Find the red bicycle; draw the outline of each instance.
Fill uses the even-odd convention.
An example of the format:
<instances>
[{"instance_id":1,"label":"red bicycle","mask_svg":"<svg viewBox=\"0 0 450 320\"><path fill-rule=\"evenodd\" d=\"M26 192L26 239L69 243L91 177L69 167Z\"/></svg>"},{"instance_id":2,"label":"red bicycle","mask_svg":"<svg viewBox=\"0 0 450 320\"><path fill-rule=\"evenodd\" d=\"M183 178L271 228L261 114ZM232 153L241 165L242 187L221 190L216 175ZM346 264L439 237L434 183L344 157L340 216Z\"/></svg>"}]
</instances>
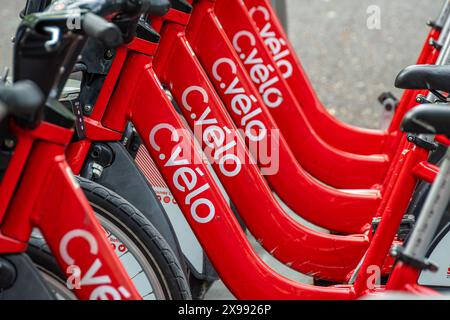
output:
<instances>
[{"instance_id":1,"label":"red bicycle","mask_svg":"<svg viewBox=\"0 0 450 320\"><path fill-rule=\"evenodd\" d=\"M206 121L213 123L218 119L228 119L223 116L212 117L213 108L205 108L206 103L220 107L202 72L192 53L184 37L181 27L187 22L189 15L182 11L190 8L180 4L167 15L162 19L152 18L153 27L162 26L165 21L173 21L172 27L164 26L162 40L169 34L176 34L179 40L170 37L172 46L162 43L153 63L153 58L158 46L156 42L137 38L128 47L118 51L102 91L91 115L86 120L88 138L98 139L100 132L105 139L112 139L125 130L128 120L134 124L147 149L158 166L182 210L222 278L239 298L350 298L367 291L366 270L361 267L356 285L332 288L319 288L300 285L278 276L265 266L253 252L232 213L199 154L189 132L182 123L156 74L160 75L169 90L178 104L186 110L187 120ZM383 264L410 199L398 195L405 190L414 189L416 178L412 170L419 156L427 155L427 151L411 145L412 152L405 153L402 158L402 168L397 174L401 176L387 205L393 210L386 215L388 223L380 224L376 234L383 234L371 243L365 263L378 266ZM175 66L170 72L194 70L197 76L193 77L169 77L169 66ZM213 163L213 167L232 173L238 167L235 160L229 168L224 162ZM225 148L221 154L213 145L211 155L224 155L236 160ZM230 150L242 144L237 137L231 133L235 139ZM195 81L187 87L175 85L183 81ZM275 222L281 224L288 221L285 217ZM258 220L267 219L265 215L259 215ZM194 106L202 112L193 112ZM177 54L169 55L168 50ZM260 227L252 223L253 228ZM231 259L236 264L230 265ZM150 109L152 117L148 116ZM242 277L235 279L238 274Z\"/></svg>"},{"instance_id":2,"label":"red bicycle","mask_svg":"<svg viewBox=\"0 0 450 320\"><path fill-rule=\"evenodd\" d=\"M159 49L154 32L147 32L147 38L136 39L127 47L117 51L113 64L91 115L85 118L87 141L100 139L113 140L122 135L128 121L133 122L167 181L177 200L225 282L241 297L298 298L302 296L306 298L350 298L374 289L368 287L369 269L373 266L382 267L410 199L418 177L424 176L424 172L417 169L428 152L424 148L410 144L401 157L393 175L400 180L391 182L392 192L383 199L385 207L379 209L379 215L384 215L360 269L353 273L353 278L357 275L354 286L330 288L320 288L299 285L277 276L256 258L231 213L195 148L195 143L173 109L165 91L169 90L198 138L227 190L239 206L250 229L256 231L266 248L281 260L304 269L308 268L326 278L326 272L342 279L357 266L349 262L338 261L324 252L333 252L337 257L336 250L353 249L355 256L345 255L357 262L365 249L361 244L368 243L365 237L333 237L312 232L294 223L277 206L251 158L230 119L190 47L191 40L183 34L192 7L183 2L174 2L174 9L164 19L152 18L152 24L161 34L162 40ZM241 268L245 269L243 278L250 283L250 288L243 288L235 278ZM86 154L87 148L77 143L72 154ZM223 255L237 263L231 270L227 270ZM308 259L309 263L299 259L302 246L311 251L301 259ZM271 283L276 289L271 295L264 287ZM150 101L153 119L149 119L147 105ZM243 190L242 186L258 186L258 189ZM208 15L204 18L203 23L211 23L208 19L214 15ZM288 230L292 238L286 237L281 230ZM161 86L156 75L165 83L166 90ZM232 248L226 248L225 239L230 242ZM297 246L298 251L289 250L289 246ZM236 68L243 69L236 58ZM212 238L216 243L215 247L209 242ZM225 46L223 52L228 52L230 47ZM248 202L237 199L239 195ZM75 157L73 163L80 163ZM206 132L206 137L198 132ZM257 216L253 212L264 213ZM334 275L330 267L335 267ZM242 247L242 252L235 251ZM324 266L319 263L330 263ZM269 278L263 277L266 272Z\"/></svg>"},{"instance_id":3,"label":"red bicycle","mask_svg":"<svg viewBox=\"0 0 450 320\"><path fill-rule=\"evenodd\" d=\"M92 206L97 217L100 221L107 238L138 290L143 299L190 299L190 292L185 277L182 266L163 237L146 217L127 201L110 190L90 180L79 177L77 180ZM52 4L45 12L26 16L23 25L36 32L40 25L26 26L27 21L43 20L47 22L44 31L53 36L45 44L54 43L54 48L40 55L36 47L30 45L25 41L18 42L15 54L19 57L25 56L29 59L22 58L15 65L15 74L17 78L33 78L55 98L60 96L62 86L59 81L65 82L84 47L84 42L80 44L76 42L77 38L65 37L71 34L70 23L64 24L64 19L56 23L51 19L55 15L61 15L66 18L78 19L81 11L108 12L109 17L114 16L114 24L109 24L117 34L108 29L104 30L100 29L102 39L106 39L105 43L95 42L110 48L117 47L114 42L127 32L120 33L116 24L120 25L126 24L130 31L136 28L136 22L142 12L150 12L163 15L167 10L169 5L168 1L147 1L137 4L126 1L111 3L92 2L88 4L81 2L59 1ZM47 247L48 243L41 239L37 233L28 252L42 271L52 288L60 297L71 298L73 294L65 284L64 275L50 257L51 255ZM71 59L63 79L42 79L41 73L34 71L52 67L57 56L62 64ZM57 82L57 91L52 89L51 84ZM20 28L17 39L21 39L22 32ZM68 47L76 48L71 51L63 51ZM65 39L65 43L59 43L59 39ZM77 128L81 125L77 118ZM31 62L34 68L29 68ZM66 113L72 113L64 108Z\"/></svg>"},{"instance_id":4,"label":"red bicycle","mask_svg":"<svg viewBox=\"0 0 450 320\"><path fill-rule=\"evenodd\" d=\"M278 147L279 153L279 169L272 175L265 177L279 196L288 206L307 220L333 231L344 233L356 233L365 232L370 226L374 214L380 207L383 211L383 204L380 200L389 198L390 191L389 187L395 179L391 179L396 165L392 165L383 187L382 193L372 192L362 192L352 193L340 191L326 186L311 178L296 161L281 134ZM209 1L199 1L194 4L193 14L187 26L186 35L189 42L216 89L238 128L247 133L246 125L252 120L251 124L262 127L264 132L276 132L277 127L261 99L251 80L240 61L231 43L214 13L214 3ZM245 113L239 111L232 107L232 100L236 95L228 94L227 87L221 84L232 84L232 88L237 88L250 99L251 107L247 108ZM421 173L435 174L434 168L424 167ZM206 36L201 30L208 30ZM401 154L402 149L398 151L397 156ZM399 163L397 158L393 164ZM231 68L225 62L229 62Z\"/></svg>"},{"instance_id":5,"label":"red bicycle","mask_svg":"<svg viewBox=\"0 0 450 320\"><path fill-rule=\"evenodd\" d=\"M374 154L385 154L392 155L398 144L398 139L400 124L406 112L414 105L418 92L413 90L405 92L397 108L389 128L386 132L370 130L352 127L333 118L321 103L308 79L307 75L294 51L292 46L271 6L270 2L266 0L245 0L244 2L252 19L256 23L259 33L268 49L270 54L282 73L285 80L312 126L319 136L331 145L341 150L353 153L369 155ZM450 3L445 1L439 17L429 23L432 28L426 40L421 53L417 61L418 64L434 64L448 35L448 18Z\"/></svg>"},{"instance_id":6,"label":"red bicycle","mask_svg":"<svg viewBox=\"0 0 450 320\"><path fill-rule=\"evenodd\" d=\"M10 122L2 122L8 133L9 147L15 146L10 159L3 175L0 187L1 198L0 207L0 248L2 255L2 296L6 298L51 298L51 291L33 292L30 288L38 289L44 285L24 255L33 228L39 228L59 265L68 277L68 283L77 286L76 294L79 299L140 299L139 294L111 248L93 212L66 162L64 153L73 133L74 117L63 108L55 99L64 66L74 64L77 57L76 50L86 39L81 30L62 39L50 37L44 30L55 25L63 25L69 16L50 12L33 21L25 20L19 29L16 47L16 85L11 88L1 88L2 113L10 112L15 118ZM80 22L86 35L101 38L106 34L118 41L119 31L100 17L83 11ZM44 95L29 82L19 81L27 78L25 71L17 66L27 65L42 54L50 56L45 65L36 64L34 71L41 76L38 84ZM65 59L52 59L51 51L60 41L73 45L64 47ZM48 96L47 104L44 109L44 96ZM29 52L30 44L33 48L33 55ZM39 67L46 69L44 73L40 73ZM44 112L44 120L40 121ZM30 286L29 281L35 284Z\"/></svg>"},{"instance_id":7,"label":"red bicycle","mask_svg":"<svg viewBox=\"0 0 450 320\"><path fill-rule=\"evenodd\" d=\"M176 102L199 141L202 141L205 153L211 155L211 142L205 140L211 132L218 128L230 128L234 133L236 130L220 102L215 102L214 94L207 91L209 86L202 72L198 72L198 62L192 55L190 47L186 43L186 39L183 32L182 21L179 16L171 15L166 17L161 29L161 22L153 22L162 32L162 41L157 55L154 62L156 71L159 77L170 90ZM264 191L264 182L247 163L245 155L238 151L242 149L238 142L237 151L233 156L244 155L240 162L246 164L240 176L239 172L229 177L223 167L216 168L216 172L233 202L241 214L250 230L262 243L265 248L279 259L295 269L305 272L308 266L298 252L294 250L289 253L289 236L280 241L283 231L292 230L291 237L305 239L305 243L298 242L294 245L299 245L300 252L308 252L308 243L318 250L325 252L330 244L325 242L326 238L306 229L302 230L303 234L295 227L295 223L290 224L281 211L271 199L270 192ZM333 237L340 251L338 255L342 258L340 262L328 260L326 266L330 269L338 267L349 272L350 265L345 266L345 261L352 261L351 256L361 249L362 241L358 247L356 239ZM312 273L318 277L327 277L323 265L316 261L325 261L325 254L305 254L309 264L318 263L307 273ZM408 195L401 197L397 192L395 196L407 206L409 202ZM254 212L270 212L274 220L260 215L255 217ZM416 181L416 174L420 177L420 173L417 169L404 178L411 176ZM181 78L177 75L180 70L190 76ZM384 207L380 207L378 214L383 215L385 211ZM210 156L209 160L214 164L218 159ZM348 255L344 254L344 243L349 251ZM418 149L414 155L425 154ZM389 262L387 260L385 270L389 270ZM404 186L406 191L408 181L404 180ZM246 181L244 177L254 179L250 182ZM385 197L391 204L395 200ZM404 209L399 208L397 213L402 213ZM176 58L183 57L179 64ZM336 268L333 276L338 275ZM251 187L242 188L242 184ZM301 267L296 267L297 260ZM235 139L224 139L228 142ZM409 190L414 191L414 185ZM264 193L264 197L258 196ZM174 40L178 37L178 42Z\"/></svg>"}]
</instances>

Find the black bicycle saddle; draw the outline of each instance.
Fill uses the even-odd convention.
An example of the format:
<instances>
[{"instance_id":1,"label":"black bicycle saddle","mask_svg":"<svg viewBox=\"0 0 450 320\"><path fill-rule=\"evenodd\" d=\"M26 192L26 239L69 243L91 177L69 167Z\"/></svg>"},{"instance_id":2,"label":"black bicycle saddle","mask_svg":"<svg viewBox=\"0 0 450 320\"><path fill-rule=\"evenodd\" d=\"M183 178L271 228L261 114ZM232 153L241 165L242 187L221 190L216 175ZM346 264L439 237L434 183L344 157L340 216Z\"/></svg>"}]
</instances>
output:
<instances>
[{"instance_id":1,"label":"black bicycle saddle","mask_svg":"<svg viewBox=\"0 0 450 320\"><path fill-rule=\"evenodd\" d=\"M424 134L442 134L450 138L450 104L425 104L414 108L406 114L402 124L402 130L407 133Z\"/></svg>"},{"instance_id":2,"label":"black bicycle saddle","mask_svg":"<svg viewBox=\"0 0 450 320\"><path fill-rule=\"evenodd\" d=\"M450 92L450 65L436 66L438 65L414 65L406 68L400 72L396 79L395 84L397 88L405 89L424 90L435 90L447 92Z\"/></svg>"}]
</instances>

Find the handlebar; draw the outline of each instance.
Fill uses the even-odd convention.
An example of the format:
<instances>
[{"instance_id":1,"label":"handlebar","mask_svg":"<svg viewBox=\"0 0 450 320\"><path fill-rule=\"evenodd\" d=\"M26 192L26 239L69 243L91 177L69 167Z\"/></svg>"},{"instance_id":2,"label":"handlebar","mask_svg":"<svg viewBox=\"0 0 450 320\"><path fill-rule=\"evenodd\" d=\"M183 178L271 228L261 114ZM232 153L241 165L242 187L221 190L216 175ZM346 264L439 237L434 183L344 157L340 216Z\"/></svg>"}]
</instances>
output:
<instances>
[{"instance_id":1,"label":"handlebar","mask_svg":"<svg viewBox=\"0 0 450 320\"><path fill-rule=\"evenodd\" d=\"M106 17L114 22L116 16L122 23L127 20L132 21L136 20L141 15L145 13L154 16L160 16L166 14L171 6L170 0L58 0L53 2L46 10L44 15L38 15L38 19L40 19L45 31L51 34L52 38L58 40L53 32L55 28L67 27L67 30L61 30L63 33L67 31L82 32L89 37L97 39L101 41L108 47L116 47L123 43L124 41L121 29L113 23L106 20ZM50 40L46 45L47 50L51 51L54 46ZM59 27L54 27L55 21L55 17L60 20ZM65 18L68 23L63 23Z\"/></svg>"},{"instance_id":2,"label":"handlebar","mask_svg":"<svg viewBox=\"0 0 450 320\"><path fill-rule=\"evenodd\" d=\"M170 0L56 0L51 3L44 12L39 12L25 16L16 34L15 51L14 76L16 80L30 79L37 83L46 97L56 98L60 93L72 69L80 56L88 38L94 38L103 42L109 48L117 47L125 41L130 41L134 36L139 18L142 14L158 15L165 14L170 8Z\"/></svg>"},{"instance_id":3,"label":"handlebar","mask_svg":"<svg viewBox=\"0 0 450 320\"><path fill-rule=\"evenodd\" d=\"M119 28L114 24L92 13L88 13L83 16L82 27L86 35L99 40L107 46L110 47L117 47L123 43L123 39L122 34Z\"/></svg>"},{"instance_id":4,"label":"handlebar","mask_svg":"<svg viewBox=\"0 0 450 320\"><path fill-rule=\"evenodd\" d=\"M39 118L39 114L44 102L44 96L41 91L35 83L28 80L20 81L9 87L3 86L0 87L0 120L3 120L10 113L28 124L34 124Z\"/></svg>"},{"instance_id":5,"label":"handlebar","mask_svg":"<svg viewBox=\"0 0 450 320\"><path fill-rule=\"evenodd\" d=\"M168 0L128 0L129 4L131 2L142 2L141 7L138 11L143 14L145 13L154 16L162 16L166 14L169 10L171 6L171 2Z\"/></svg>"},{"instance_id":6,"label":"handlebar","mask_svg":"<svg viewBox=\"0 0 450 320\"><path fill-rule=\"evenodd\" d=\"M171 1L169 0L144 0L143 7L143 13L145 13L154 16L162 16L166 14L168 14L167 13L171 7Z\"/></svg>"},{"instance_id":7,"label":"handlebar","mask_svg":"<svg viewBox=\"0 0 450 320\"><path fill-rule=\"evenodd\" d=\"M166 14L171 6L170 0L57 0L51 4L47 11L52 12L56 12L62 10L84 9L97 15L104 17L117 13L134 16L144 14L148 14L157 16Z\"/></svg>"}]
</instances>

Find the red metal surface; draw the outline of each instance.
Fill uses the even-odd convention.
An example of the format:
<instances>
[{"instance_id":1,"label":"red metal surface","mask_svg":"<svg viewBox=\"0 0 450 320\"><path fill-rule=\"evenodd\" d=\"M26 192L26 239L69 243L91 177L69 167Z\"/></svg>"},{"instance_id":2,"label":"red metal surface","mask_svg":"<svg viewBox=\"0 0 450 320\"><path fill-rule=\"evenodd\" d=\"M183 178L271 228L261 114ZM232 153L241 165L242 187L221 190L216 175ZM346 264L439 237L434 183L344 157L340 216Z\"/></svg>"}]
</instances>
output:
<instances>
[{"instance_id":1,"label":"red metal surface","mask_svg":"<svg viewBox=\"0 0 450 320\"><path fill-rule=\"evenodd\" d=\"M374 192L355 194L340 191L324 185L313 178L297 163L281 133L279 141L279 169L276 173L265 176L270 185L278 195L292 210L313 223L334 231L345 233L358 233L366 229L366 225L370 222L380 202L380 195ZM277 126L256 92L253 86L227 38L211 11L197 6L186 31L189 42L238 128L247 131L249 123L259 124L270 134L277 131ZM243 112L233 107L236 100L241 98L251 102L251 106ZM345 175L337 167L334 172L335 176ZM227 86L223 88L222 84L226 82ZM208 29L208 33L201 32ZM218 65L217 61L224 61Z\"/></svg>"},{"instance_id":2,"label":"red metal surface","mask_svg":"<svg viewBox=\"0 0 450 320\"><path fill-rule=\"evenodd\" d=\"M354 288L350 286L323 288L299 284L281 277L268 268L254 252L203 161L190 134L174 109L153 69L152 58L144 54L128 53L119 83L102 119L97 119L104 127L122 133L128 120L133 122L153 160L157 165L181 209L224 282L238 298L247 299L351 299L368 291L367 275L359 275ZM175 29L162 49L164 54L156 60L158 73L172 92L189 122L193 125L192 112L196 112L196 120L204 111L206 102L211 108L211 113L224 125L232 127L231 121L225 114L218 97L222 98L227 109L231 101L223 98L224 92L216 96L201 71L182 33ZM426 152L409 145L391 172L392 194L385 198L385 213L380 208L378 213L383 219L374 238L364 261L362 270L367 270L367 266L389 267L385 262L390 246L394 240L397 227L411 196L417 177L412 173L417 164L426 160ZM226 42L226 47L221 47L221 42L212 43L208 37L211 33L220 39L225 33L213 33L219 30L211 20L216 18L206 10L198 23L189 23L192 39L188 37L190 44L199 45L200 36L215 49L210 52L221 50L226 53L233 48ZM271 217L263 219L262 211L254 210L252 217L249 213L246 219L254 219L252 228L257 228L278 215L279 221L273 221L265 229L276 229L277 224L289 226L289 221L279 212ZM208 100L201 94L197 96L186 96L183 105L183 92L194 84L206 90ZM243 184L238 190L242 193L243 187L260 179L260 175L239 178ZM235 55L231 54L239 70L245 72ZM257 192L269 193L262 181ZM258 200L274 205L269 196ZM245 173L256 171L254 166L247 166ZM243 193L245 200L253 198L253 194ZM299 238L289 237L293 246ZM202 61L207 73L211 77L211 72ZM175 56L169 55L168 50L175 50ZM240 123L240 119L232 115L235 122ZM329 255L337 254L332 247ZM290 180L289 187L293 185L291 176L287 175ZM324 204L323 200L318 202L319 207ZM212 81L216 88L221 85ZM416 287L412 281L409 288ZM247 78L249 88L253 86ZM208 29L207 34L199 32ZM192 109L186 110L186 104ZM228 188L233 185L229 181ZM268 215L266 209L263 216Z\"/></svg>"},{"instance_id":3,"label":"red metal surface","mask_svg":"<svg viewBox=\"0 0 450 320\"><path fill-rule=\"evenodd\" d=\"M420 163L416 165L416 166L413 170L413 172L419 179L424 181L428 183L433 183L435 180L440 170L438 166L434 165L431 164L425 161L424 161Z\"/></svg>"},{"instance_id":4,"label":"red metal surface","mask_svg":"<svg viewBox=\"0 0 450 320\"><path fill-rule=\"evenodd\" d=\"M102 118L110 98L115 88L115 85L119 77L124 63L128 53L128 49L125 47L121 47L116 50L114 59L110 68L107 76L103 84L102 89L99 94L92 114L89 118L95 121L99 121Z\"/></svg>"},{"instance_id":5,"label":"red metal surface","mask_svg":"<svg viewBox=\"0 0 450 320\"><path fill-rule=\"evenodd\" d=\"M435 296L437 297L441 295L432 289L418 285L417 281L420 275L420 271L412 267L401 262L396 264L396 265L386 285L386 290L399 291L405 291L415 295L417 295L429 298Z\"/></svg>"},{"instance_id":6,"label":"red metal surface","mask_svg":"<svg viewBox=\"0 0 450 320\"><path fill-rule=\"evenodd\" d=\"M444 145L449 146L450 146L450 139L446 137L441 135L437 135L435 138L435 141Z\"/></svg>"},{"instance_id":7,"label":"red metal surface","mask_svg":"<svg viewBox=\"0 0 450 320\"><path fill-rule=\"evenodd\" d=\"M353 153L367 155L385 153L391 154L390 141L398 133L401 121L407 111L415 105L414 97L418 94L414 91L406 91L400 103L389 130L385 132L354 127L339 121L328 112L317 96L283 28L272 8L269 0L243 0L252 19L257 25L259 32L276 64L283 73L286 80L310 123L319 136L331 145L341 150ZM430 40L439 38L439 33L438 29L431 29L416 64L435 64L440 51L430 45ZM236 16L236 12L231 15ZM225 2L229 1L218 0Z\"/></svg>"},{"instance_id":8,"label":"red metal surface","mask_svg":"<svg viewBox=\"0 0 450 320\"><path fill-rule=\"evenodd\" d=\"M369 189L374 185L382 182L389 166L389 158L385 155L357 155L342 151L328 144L314 131L285 81L282 74L276 67L264 43L258 35L257 30L249 16L245 5L240 0L230 0L228 1L216 1L214 12L220 22L218 26L223 28L234 48L238 53L237 57L242 60L243 65L249 74L248 79L255 87L254 94L259 96L284 136L297 160L304 169L317 179L333 187L348 189ZM208 0L202 0L194 4L194 17L199 12L206 14L206 7L213 8L213 4ZM208 54L215 55L210 42L207 41L210 49ZM210 38L209 34L203 34L203 38ZM199 56L206 53L198 53ZM217 42L222 40L213 39Z\"/></svg>"},{"instance_id":9,"label":"red metal surface","mask_svg":"<svg viewBox=\"0 0 450 320\"><path fill-rule=\"evenodd\" d=\"M368 239L364 235L343 237L318 233L299 224L286 213L281 208L246 148L245 144L198 61L194 55L184 35L184 27L173 23L167 23L161 32L162 40L154 64L157 75L164 85L169 88L191 129L201 143L204 153L208 158L232 202L252 234L256 237L265 249L280 261L305 274L311 274L319 278L337 281L344 281L347 274L356 267L368 246ZM157 113L159 108L167 107L154 104L153 111Z\"/></svg>"},{"instance_id":10,"label":"red metal surface","mask_svg":"<svg viewBox=\"0 0 450 320\"><path fill-rule=\"evenodd\" d=\"M111 110L124 105L130 106L130 110L118 116L127 116L135 125L137 130L144 139L144 144L164 177L166 182L185 216L222 279L230 290L240 299L349 299L365 294L368 289L367 277L359 276L355 284L356 291L352 286L342 286L325 288L299 284L281 277L268 268L253 251L234 216L220 192L196 148L190 132L186 130L182 121L172 106L152 68L151 58L140 54L131 54L110 106ZM383 267L390 246L394 240L398 224L409 201L407 194L412 192L417 179L412 173L412 168L427 152L410 147L402 157L400 172L396 173L397 182L385 218L380 225L366 256L362 270L367 270L367 266ZM151 108L152 116L148 116Z\"/></svg>"},{"instance_id":11,"label":"red metal surface","mask_svg":"<svg viewBox=\"0 0 450 320\"><path fill-rule=\"evenodd\" d=\"M358 295L363 295L372 289L369 287L371 274L369 271L375 266L383 265L384 262L398 231L398 227L407 209L418 181L412 170L418 165L416 164L426 160L429 152L409 144L400 157L398 169L393 175L395 182L388 200L379 215L383 217L373 238L357 276L355 284L355 290Z\"/></svg>"},{"instance_id":12,"label":"red metal surface","mask_svg":"<svg viewBox=\"0 0 450 320\"><path fill-rule=\"evenodd\" d=\"M225 284L239 299L349 299L353 297L352 289L346 287L334 288L322 288L304 285L287 279L273 272L254 252L241 228L213 179L196 148L191 136L174 110L152 68L150 57L133 53L127 63L110 106L111 110L120 105L128 105L131 109L121 116L127 115L143 138L144 143L165 179L182 211ZM135 95L129 92L140 93ZM117 117L122 115L115 113Z\"/></svg>"},{"instance_id":13,"label":"red metal surface","mask_svg":"<svg viewBox=\"0 0 450 320\"><path fill-rule=\"evenodd\" d=\"M82 168L84 164L90 148L91 146L91 141L87 140L84 140L72 143L69 145L66 151L66 156L68 164L72 170L75 175L79 175Z\"/></svg>"},{"instance_id":14,"label":"red metal surface","mask_svg":"<svg viewBox=\"0 0 450 320\"><path fill-rule=\"evenodd\" d=\"M0 253L24 252L33 228L39 228L62 270L68 277L69 281L79 274L80 286L73 292L81 299L140 299L139 295L117 257L111 248L89 204L66 162L64 152L73 134L71 130L64 129L44 122L36 129L32 131L15 128L14 131L19 138L20 143L24 142L25 147L18 146L22 151L13 155L13 167L8 167L8 171L17 169L21 176L20 184L16 179L7 179L2 181L1 192L12 188L16 190L8 203L6 212L1 220ZM21 168L18 164L25 164Z\"/></svg>"}]
</instances>

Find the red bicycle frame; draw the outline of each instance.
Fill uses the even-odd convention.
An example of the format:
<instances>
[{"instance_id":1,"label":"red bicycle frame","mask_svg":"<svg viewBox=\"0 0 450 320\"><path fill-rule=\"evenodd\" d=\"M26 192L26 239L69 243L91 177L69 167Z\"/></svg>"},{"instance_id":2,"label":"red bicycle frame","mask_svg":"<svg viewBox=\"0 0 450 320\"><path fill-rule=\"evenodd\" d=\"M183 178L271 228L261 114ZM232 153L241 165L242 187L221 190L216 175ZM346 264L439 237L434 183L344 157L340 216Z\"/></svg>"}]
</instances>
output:
<instances>
[{"instance_id":1,"label":"red bicycle frame","mask_svg":"<svg viewBox=\"0 0 450 320\"><path fill-rule=\"evenodd\" d=\"M282 262L303 273L314 275L319 278L337 281L345 281L349 273L356 267L368 245L368 238L362 235L343 237L319 233L304 227L285 213L272 194L270 189L246 148L245 144L197 59L192 52L184 33L188 17L174 21L174 14L165 17L162 29L161 23L153 21L157 31L161 32L161 43L153 64L158 77L170 90L195 135L202 145L204 153L212 164L227 193L251 232L260 242L264 248ZM330 247L336 254L329 255Z\"/></svg>"},{"instance_id":2,"label":"red bicycle frame","mask_svg":"<svg viewBox=\"0 0 450 320\"><path fill-rule=\"evenodd\" d=\"M33 228L38 228L42 233L52 253L72 284L79 284L73 291L79 299L140 299L140 296L117 257L111 248L90 206L66 162L64 152L73 135L73 131L44 122L35 130L25 130L15 126L13 130L19 141L0 187L0 254L13 253L25 251Z\"/></svg>"},{"instance_id":3,"label":"red bicycle frame","mask_svg":"<svg viewBox=\"0 0 450 320\"><path fill-rule=\"evenodd\" d=\"M365 129L354 127L339 121L329 113L319 100L290 42L268 0L243 0L248 9L248 14L258 27L259 33L273 59L272 65L278 67L283 74L284 78L313 128L321 138L332 146L344 151L363 155L382 154L387 154L391 156L395 153L398 147L398 135L402 136L400 130L400 124L406 112L416 105L415 98L419 92L412 90L405 91L389 128L386 132ZM435 64L439 55L440 50L435 48L432 44L433 40L439 39L441 29L433 27L428 36L416 64ZM236 20L236 14L232 13L233 19Z\"/></svg>"},{"instance_id":4,"label":"red bicycle frame","mask_svg":"<svg viewBox=\"0 0 450 320\"><path fill-rule=\"evenodd\" d=\"M371 220L378 207L379 201L373 202L380 196L368 193L352 194L339 192L333 189L325 187L309 177L292 158L284 141L280 138L280 168L277 174L267 176L267 180L283 200L295 211L300 213L302 217L318 225L332 230L349 233L363 231L370 227ZM187 29L187 36L189 41L212 81L238 127L243 130L247 129L241 124L246 115L237 114L232 107L232 96L228 95L222 86L222 82L227 83L234 83L236 75L239 80L239 88L243 88L249 97L257 97L258 93L254 89L252 84L242 67L214 14L211 1L196 2L192 18ZM276 127L266 111L258 114L258 110L265 110L263 103L255 103L247 114L256 115L255 119L266 124L266 128L275 129ZM230 72L225 65L225 71L220 71L220 80L214 72L215 64L219 61L232 61L235 69ZM390 179L386 179L383 192L384 198L389 199L389 185L395 182ZM348 206L359 204L364 205L364 201L368 211L348 209ZM333 202L321 202L324 197L329 199ZM208 35L204 34L201 30L208 30ZM389 177L396 166L392 166ZM314 200L319 202L312 203L308 200ZM322 209L329 213L322 214ZM347 210L340 210L345 206Z\"/></svg>"},{"instance_id":5,"label":"red bicycle frame","mask_svg":"<svg viewBox=\"0 0 450 320\"><path fill-rule=\"evenodd\" d=\"M249 117L255 123L268 132L276 131L277 127L244 68L241 64L232 46L213 12L209 1L196 3L191 19L187 27L186 34L189 42L216 89L238 128L244 132L248 131ZM376 192L351 193L337 190L324 185L311 177L296 161L288 146L284 136L280 133L279 146L279 171L265 177L273 189L288 206L304 218L318 225L334 231L345 233L358 233L366 230L380 202L380 194ZM251 106L243 112L237 111L233 107L233 101L238 95L229 93L231 89L239 90L239 93L244 94L251 99ZM201 31L208 30L208 34Z\"/></svg>"},{"instance_id":6,"label":"red bicycle frame","mask_svg":"<svg viewBox=\"0 0 450 320\"><path fill-rule=\"evenodd\" d=\"M348 153L331 146L315 133L289 87L284 80L283 75L274 62L261 38L242 1L235 0L225 1L210 1L206 0L204 4L196 2L194 11L212 9L214 13L238 54L240 60L250 76L251 83L256 87L257 93L280 129L299 163L306 171L319 180L335 188L356 189L368 189L382 182L388 169L390 161L386 155L358 155Z\"/></svg>"},{"instance_id":7,"label":"red bicycle frame","mask_svg":"<svg viewBox=\"0 0 450 320\"><path fill-rule=\"evenodd\" d=\"M302 226L289 217L280 207L275 200L256 166L251 162L250 157L245 150L245 146L237 136L233 136L238 150L244 155L242 159L242 173L237 177L227 177L226 185L228 191L237 190L231 194L234 201L250 226L252 231L261 241L264 247L282 261L303 272L334 281L344 281L348 275L356 266L368 245L368 239L364 236L341 237L322 234L308 229ZM221 104L199 64L192 55L183 34L177 36L178 29L171 31L174 36L167 32L163 34L164 44L160 50L158 66L170 65L166 72L171 75L178 75L180 70L184 70L190 77L179 77L170 82L170 86L174 88L183 85L187 88L195 87L196 91L203 87L203 92L208 92L210 98L209 105L215 107L209 109L216 116L221 125L227 125L230 129L230 135L234 134L232 121L226 116L226 112L219 113ZM78 172L92 140L96 141L104 139L111 140L120 140L121 134L110 129L117 128L124 124L106 125L106 123L119 121L116 112L104 113L104 101L108 99L113 87L112 83L116 81L120 72L118 71L124 62L127 55L125 49L118 52L111 71L108 76L92 116L86 119L87 136L89 140L73 144L70 148L70 162ZM142 53L153 52L152 44L141 40L137 39L128 47ZM238 189L239 184L256 185L257 189L248 189L244 195ZM189 104L196 107L199 111L205 107L205 103L194 103L190 100L195 97L189 97ZM180 104L183 103L182 92L172 89ZM333 255L329 254L330 248L337 254ZM249 198L260 193L256 199ZM172 11L172 16L176 16L177 11ZM107 110L115 110L110 105ZM225 157L235 154L225 153ZM166 108L166 105L160 105L159 108ZM298 239L293 243L290 239ZM175 45L164 50L171 44ZM196 98L203 98L201 94ZM160 66L159 70L166 69ZM209 120L212 115L206 116ZM172 27L178 26L172 23ZM240 155L239 151L236 156Z\"/></svg>"},{"instance_id":8,"label":"red bicycle frame","mask_svg":"<svg viewBox=\"0 0 450 320\"><path fill-rule=\"evenodd\" d=\"M348 299L356 297L367 292L367 281L359 285L321 288L299 284L278 275L268 268L253 251L233 214L222 196L200 154L190 134L186 129L167 96L153 69L153 56L156 52L156 45L137 39L126 49L119 50L110 73L88 124L88 135L95 134L95 141L100 136L106 139L116 139L123 131L128 121L132 122L143 139L146 147L165 179L181 209L224 282L238 298L249 299ZM163 32L177 34L177 38L171 38L173 46L162 47L162 58L157 58L159 71L164 76L170 75L176 77L165 81L169 89L179 98L184 91L183 87L176 88L175 83L187 85L201 85L211 95L210 106L220 107L211 88L200 73L189 81L185 75L180 76L180 71L187 71L187 67L177 63L174 59L185 60L188 66L198 67L194 60L186 57L186 52L193 56L185 40L182 29L168 28ZM390 199L389 207L393 208L394 199L402 198L403 190L398 195L400 187L408 189L412 180L416 181L412 168L418 155L425 152L404 153L403 174L399 176L399 187ZM396 232L389 224L381 224L376 234L383 234L373 242L369 250L374 246L381 248L392 245ZM205 96L201 95L186 97L186 101L193 110L205 110ZM399 201L389 218L393 225L403 217L403 212L409 200ZM172 10L169 14L170 18L182 25L186 24L189 17L185 14ZM159 63L175 64L169 73L163 65L159 68ZM164 57L171 50L182 55L169 55L173 59L165 61ZM219 113L214 114L223 122L228 120ZM389 251L385 249L383 261L378 266L382 266ZM369 255L371 261L375 260L374 255ZM196 114L196 119L200 119L201 113ZM330 248L330 254L334 253L334 248ZM83 152L73 152L73 154L83 154ZM173 70L179 70L176 75Z\"/></svg>"}]
</instances>

